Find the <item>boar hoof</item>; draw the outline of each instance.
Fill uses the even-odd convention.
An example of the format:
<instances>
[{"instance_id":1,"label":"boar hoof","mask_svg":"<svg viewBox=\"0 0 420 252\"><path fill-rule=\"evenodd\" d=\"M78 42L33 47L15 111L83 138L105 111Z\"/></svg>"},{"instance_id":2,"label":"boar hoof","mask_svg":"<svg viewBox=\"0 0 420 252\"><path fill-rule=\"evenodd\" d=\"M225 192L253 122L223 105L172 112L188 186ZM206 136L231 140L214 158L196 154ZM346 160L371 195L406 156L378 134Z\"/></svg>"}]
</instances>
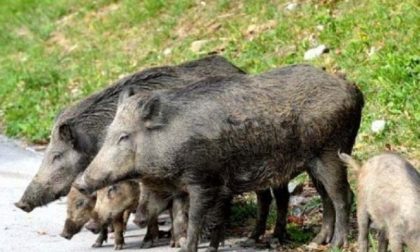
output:
<instances>
[{"instance_id":1,"label":"boar hoof","mask_svg":"<svg viewBox=\"0 0 420 252\"><path fill-rule=\"evenodd\" d=\"M178 242L178 246L181 247L185 246L187 241L186 237L183 237L179 238Z\"/></svg>"},{"instance_id":2,"label":"boar hoof","mask_svg":"<svg viewBox=\"0 0 420 252\"><path fill-rule=\"evenodd\" d=\"M175 240L173 239L171 239L170 242L170 247L176 247L177 244Z\"/></svg>"},{"instance_id":3,"label":"boar hoof","mask_svg":"<svg viewBox=\"0 0 420 252\"><path fill-rule=\"evenodd\" d=\"M246 240L242 241L239 242L239 246L247 248L245 247L253 247L255 246L257 241L253 238L247 238Z\"/></svg>"},{"instance_id":4,"label":"boar hoof","mask_svg":"<svg viewBox=\"0 0 420 252\"><path fill-rule=\"evenodd\" d=\"M123 244L115 244L114 246L114 250L122 250L123 248Z\"/></svg>"},{"instance_id":5,"label":"boar hoof","mask_svg":"<svg viewBox=\"0 0 420 252\"><path fill-rule=\"evenodd\" d=\"M158 237L161 238L170 238L171 236L171 232L169 231L165 231L159 230L159 232Z\"/></svg>"},{"instance_id":6,"label":"boar hoof","mask_svg":"<svg viewBox=\"0 0 420 252\"><path fill-rule=\"evenodd\" d=\"M206 250L206 252L217 252L217 249L213 247L208 247Z\"/></svg>"},{"instance_id":7,"label":"boar hoof","mask_svg":"<svg viewBox=\"0 0 420 252\"><path fill-rule=\"evenodd\" d=\"M151 240L147 241L142 241L141 245L140 243L140 248L151 248L153 244L153 241Z\"/></svg>"},{"instance_id":8,"label":"boar hoof","mask_svg":"<svg viewBox=\"0 0 420 252\"><path fill-rule=\"evenodd\" d=\"M329 243L331 241L332 233L333 232L326 232L321 231L312 241L312 243L314 243L318 245L324 244L325 243Z\"/></svg>"},{"instance_id":9,"label":"boar hoof","mask_svg":"<svg viewBox=\"0 0 420 252\"><path fill-rule=\"evenodd\" d=\"M280 239L276 237L277 238L271 238L269 242L270 247L273 249L274 249L278 248L281 244Z\"/></svg>"},{"instance_id":10,"label":"boar hoof","mask_svg":"<svg viewBox=\"0 0 420 252\"><path fill-rule=\"evenodd\" d=\"M95 242L92 246L93 248L97 248L102 247L102 243L100 242Z\"/></svg>"},{"instance_id":11,"label":"boar hoof","mask_svg":"<svg viewBox=\"0 0 420 252\"><path fill-rule=\"evenodd\" d=\"M334 247L340 248L344 246L346 247L348 243L346 238L340 235L335 235L332 240L331 245Z\"/></svg>"},{"instance_id":12,"label":"boar hoof","mask_svg":"<svg viewBox=\"0 0 420 252\"><path fill-rule=\"evenodd\" d=\"M179 238L177 241L175 239L171 239L170 243L170 247L174 247L178 248L183 247L186 243L186 238L184 237Z\"/></svg>"}]
</instances>

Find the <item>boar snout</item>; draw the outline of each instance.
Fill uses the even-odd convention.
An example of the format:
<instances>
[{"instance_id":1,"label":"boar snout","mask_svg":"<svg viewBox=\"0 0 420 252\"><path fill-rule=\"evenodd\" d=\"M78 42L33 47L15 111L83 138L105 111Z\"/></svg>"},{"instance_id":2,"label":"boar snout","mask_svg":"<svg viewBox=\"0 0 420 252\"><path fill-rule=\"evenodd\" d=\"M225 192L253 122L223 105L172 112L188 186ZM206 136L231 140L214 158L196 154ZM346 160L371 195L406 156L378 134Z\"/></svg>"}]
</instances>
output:
<instances>
[{"instance_id":1,"label":"boar snout","mask_svg":"<svg viewBox=\"0 0 420 252\"><path fill-rule=\"evenodd\" d=\"M64 231L59 235L62 237L68 240L70 240L71 239L73 235Z\"/></svg>"},{"instance_id":2,"label":"boar snout","mask_svg":"<svg viewBox=\"0 0 420 252\"><path fill-rule=\"evenodd\" d=\"M22 201L20 201L13 204L15 205L15 206L24 211L28 213L32 211L35 208L33 207L27 203Z\"/></svg>"},{"instance_id":3,"label":"boar snout","mask_svg":"<svg viewBox=\"0 0 420 252\"><path fill-rule=\"evenodd\" d=\"M74 234L78 233L81 229L82 226L79 225L74 222L70 219L67 218L65 222L65 224L62 233L59 235L62 237L69 240L74 236Z\"/></svg>"},{"instance_id":4,"label":"boar snout","mask_svg":"<svg viewBox=\"0 0 420 252\"><path fill-rule=\"evenodd\" d=\"M69 188L66 187L64 188L57 184L53 185L45 182L40 181L38 177L36 176L27 187L24 192L19 201L19 202L15 203L15 206L26 212L30 212L36 208L47 204L50 202L55 200L64 195L61 194L69 192Z\"/></svg>"}]
</instances>

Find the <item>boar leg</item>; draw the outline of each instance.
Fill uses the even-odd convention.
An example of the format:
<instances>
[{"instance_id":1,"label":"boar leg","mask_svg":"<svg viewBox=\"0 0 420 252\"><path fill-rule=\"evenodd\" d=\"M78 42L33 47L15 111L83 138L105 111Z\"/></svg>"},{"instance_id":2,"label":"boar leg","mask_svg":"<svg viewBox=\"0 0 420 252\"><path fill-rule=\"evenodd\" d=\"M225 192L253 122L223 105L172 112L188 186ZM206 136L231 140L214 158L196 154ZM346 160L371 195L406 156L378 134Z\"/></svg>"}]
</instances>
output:
<instances>
[{"instance_id":1,"label":"boar leg","mask_svg":"<svg viewBox=\"0 0 420 252\"><path fill-rule=\"evenodd\" d=\"M199 185L188 185L187 188L190 198L189 216L187 234L187 241L185 246L181 248L180 252L193 252L197 251L197 248L201 229L203 225L204 217L207 213L209 208L215 205L216 199L219 193L219 189L217 187L205 188Z\"/></svg>"},{"instance_id":2,"label":"boar leg","mask_svg":"<svg viewBox=\"0 0 420 252\"><path fill-rule=\"evenodd\" d=\"M206 252L215 252L217 251L220 244L220 241L224 240L224 225L222 224L220 224L214 227L213 228L210 235L210 242L209 246L206 250Z\"/></svg>"},{"instance_id":3,"label":"boar leg","mask_svg":"<svg viewBox=\"0 0 420 252\"><path fill-rule=\"evenodd\" d=\"M408 251L418 251L420 247L420 233L415 233L410 237L412 238L408 238L407 242L406 240L406 246L407 244Z\"/></svg>"},{"instance_id":4,"label":"boar leg","mask_svg":"<svg viewBox=\"0 0 420 252\"><path fill-rule=\"evenodd\" d=\"M265 189L267 190L262 190L256 191L257 199L257 219L255 227L248 239L247 239L239 244L243 247L251 247L255 246L255 243L259 241L261 235L265 234L267 219L269 212L270 205L272 201L272 197L270 189Z\"/></svg>"},{"instance_id":5,"label":"boar leg","mask_svg":"<svg viewBox=\"0 0 420 252\"><path fill-rule=\"evenodd\" d=\"M116 250L120 250L123 248L124 242L124 235L123 237L124 229L124 222L123 213L122 213L113 220L112 224L114 228L114 234L115 240L114 249Z\"/></svg>"},{"instance_id":6,"label":"boar leg","mask_svg":"<svg viewBox=\"0 0 420 252\"><path fill-rule=\"evenodd\" d=\"M131 210L125 210L123 214L123 220L124 230L126 230L127 225L131 212Z\"/></svg>"},{"instance_id":7,"label":"boar leg","mask_svg":"<svg viewBox=\"0 0 420 252\"><path fill-rule=\"evenodd\" d=\"M321 198L323 211L323 217L321 231L317 235L312 241L317 244L321 244L328 243L331 241L334 232L335 214L334 206L331 200L321 182L314 177L310 172L308 172L318 193L319 193Z\"/></svg>"},{"instance_id":8,"label":"boar leg","mask_svg":"<svg viewBox=\"0 0 420 252\"><path fill-rule=\"evenodd\" d=\"M403 246L402 239L399 233L399 230L396 230L391 227L389 231L389 245L391 252L403 252Z\"/></svg>"},{"instance_id":9,"label":"boar leg","mask_svg":"<svg viewBox=\"0 0 420 252\"><path fill-rule=\"evenodd\" d=\"M336 216L334 232L333 238L331 242L333 246L340 247L347 244L347 240L349 225L349 219L353 195L348 182L346 168L338 157L336 150L332 151L324 152L320 158L315 158L310 164L311 172L317 180L321 181L326 191L331 199L334 206Z\"/></svg>"},{"instance_id":10,"label":"boar leg","mask_svg":"<svg viewBox=\"0 0 420 252\"><path fill-rule=\"evenodd\" d=\"M209 252L213 252L217 251L221 241L224 243L224 235L225 227L228 221L230 214L232 198L233 198L229 193L224 195L219 195L217 200L217 204L214 205L211 210L211 216L210 216L212 223L216 224L211 233L210 242L209 246L206 251Z\"/></svg>"},{"instance_id":11,"label":"boar leg","mask_svg":"<svg viewBox=\"0 0 420 252\"><path fill-rule=\"evenodd\" d=\"M277 243L278 243L285 240L287 236L286 228L287 222L288 205L289 205L290 194L288 190L288 186L286 183L285 185L272 188L274 196L276 201L277 211L276 223L273 235L273 240Z\"/></svg>"},{"instance_id":12,"label":"boar leg","mask_svg":"<svg viewBox=\"0 0 420 252\"><path fill-rule=\"evenodd\" d=\"M358 201L359 205L357 209L358 233L359 232L358 236L358 240L359 252L368 252L369 246L368 238L369 230L369 217L368 213L364 204L360 200Z\"/></svg>"},{"instance_id":13,"label":"boar leg","mask_svg":"<svg viewBox=\"0 0 420 252\"><path fill-rule=\"evenodd\" d=\"M252 233L250 237L250 239L257 241L259 240L260 236L264 234L266 230L266 224L270 206L272 201L272 197L270 189L265 189L267 190L261 190L256 192L257 196L257 222L255 228Z\"/></svg>"},{"instance_id":14,"label":"boar leg","mask_svg":"<svg viewBox=\"0 0 420 252\"><path fill-rule=\"evenodd\" d=\"M172 226L172 235L170 245L172 247L180 247L184 245L186 241L187 234L188 216L187 218L188 212L188 198L189 197L185 196L174 197L171 210Z\"/></svg>"},{"instance_id":15,"label":"boar leg","mask_svg":"<svg viewBox=\"0 0 420 252\"><path fill-rule=\"evenodd\" d=\"M155 217L151 217L149 221L148 219L147 231L145 236L143 239L143 240L140 245L140 248L149 248L153 246L154 241L158 239L159 235L159 231L158 222L157 216Z\"/></svg>"},{"instance_id":16,"label":"boar leg","mask_svg":"<svg viewBox=\"0 0 420 252\"><path fill-rule=\"evenodd\" d=\"M388 239L385 230L380 230L378 233L378 252L387 252L388 248Z\"/></svg>"},{"instance_id":17,"label":"boar leg","mask_svg":"<svg viewBox=\"0 0 420 252\"><path fill-rule=\"evenodd\" d=\"M107 241L108 235L108 228L109 227L105 226L103 227L102 227L100 232L95 242L92 246L93 247L100 247L102 246L104 241Z\"/></svg>"}]
</instances>

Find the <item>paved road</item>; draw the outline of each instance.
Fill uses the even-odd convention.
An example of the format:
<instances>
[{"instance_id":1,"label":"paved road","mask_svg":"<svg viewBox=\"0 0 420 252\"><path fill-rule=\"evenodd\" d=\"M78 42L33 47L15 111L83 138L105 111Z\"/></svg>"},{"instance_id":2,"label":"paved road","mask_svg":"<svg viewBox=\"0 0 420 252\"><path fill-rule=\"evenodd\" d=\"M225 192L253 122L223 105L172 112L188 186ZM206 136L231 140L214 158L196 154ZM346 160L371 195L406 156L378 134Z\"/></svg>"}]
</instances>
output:
<instances>
[{"instance_id":1,"label":"paved road","mask_svg":"<svg viewBox=\"0 0 420 252\"><path fill-rule=\"evenodd\" d=\"M0 251L29 251L33 252L56 251L113 251L113 235L103 247L94 249L89 246L97 239L95 235L85 230L74 236L72 240L68 241L59 236L64 224L66 204L66 200L62 199L51 204L46 207L38 208L28 214L16 208L13 203L18 201L28 183L36 172L40 164L42 158L42 154L25 147L22 143L8 139L0 134L0 247ZM125 233L126 245L124 251L139 251L138 247L145 233L145 229L138 229L130 220L127 232ZM169 252L178 250L164 245L169 242L163 240L161 246L143 250L148 252L165 251ZM228 240L225 247L219 251L248 251L244 249L232 247L228 244L234 244L237 240ZM168 229L168 226L163 226L163 230Z\"/></svg>"}]
</instances>

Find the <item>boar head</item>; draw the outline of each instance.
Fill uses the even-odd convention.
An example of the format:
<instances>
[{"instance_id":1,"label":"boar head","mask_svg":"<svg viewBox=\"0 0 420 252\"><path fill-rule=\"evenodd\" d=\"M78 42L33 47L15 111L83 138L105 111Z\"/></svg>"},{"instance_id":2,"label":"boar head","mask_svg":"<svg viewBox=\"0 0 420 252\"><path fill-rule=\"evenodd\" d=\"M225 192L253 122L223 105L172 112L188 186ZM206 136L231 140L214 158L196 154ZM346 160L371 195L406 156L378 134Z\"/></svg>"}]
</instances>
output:
<instances>
[{"instance_id":1,"label":"boar head","mask_svg":"<svg viewBox=\"0 0 420 252\"><path fill-rule=\"evenodd\" d=\"M26 189L19 202L15 203L16 206L24 211L28 212L32 211L36 207L45 205L59 198L68 194L72 184L78 175L86 168L95 152L96 147L90 137L78 130L77 126L69 122L58 123L53 129L50 142L47 148L39 170Z\"/></svg>"}]
</instances>

